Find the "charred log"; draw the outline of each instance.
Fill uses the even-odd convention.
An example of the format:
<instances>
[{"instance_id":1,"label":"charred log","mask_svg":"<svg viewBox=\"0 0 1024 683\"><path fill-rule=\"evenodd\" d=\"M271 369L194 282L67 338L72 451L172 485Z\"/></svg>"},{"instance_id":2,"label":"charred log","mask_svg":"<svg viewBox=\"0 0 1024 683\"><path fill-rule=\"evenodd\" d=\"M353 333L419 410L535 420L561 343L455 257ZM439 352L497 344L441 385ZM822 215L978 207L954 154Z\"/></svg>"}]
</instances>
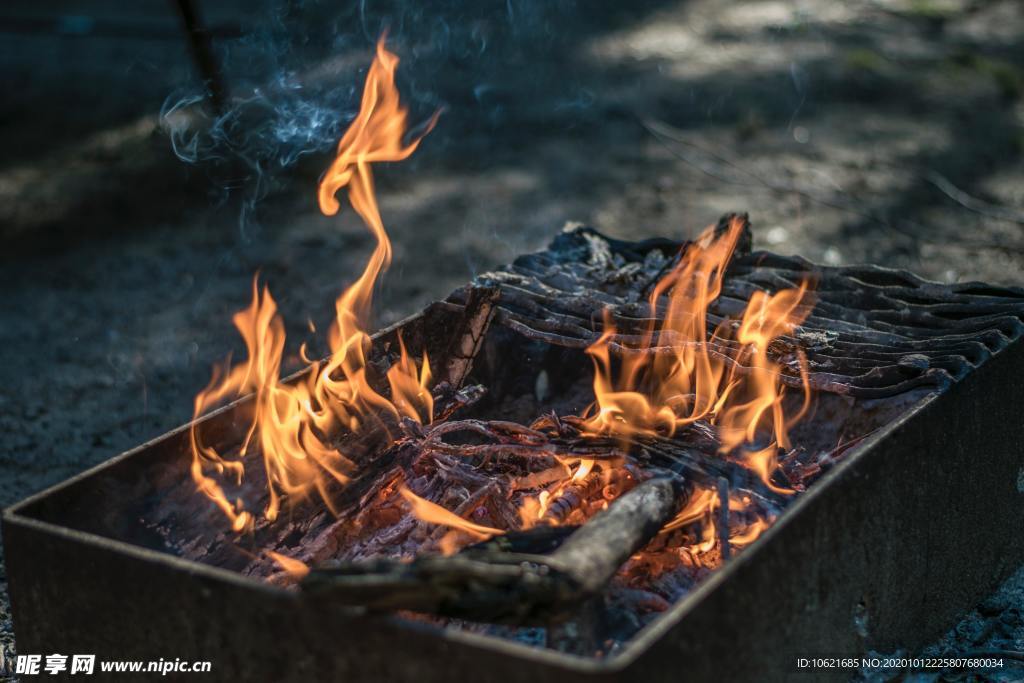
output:
<instances>
[{"instance_id":1,"label":"charred log","mask_svg":"<svg viewBox=\"0 0 1024 683\"><path fill-rule=\"evenodd\" d=\"M454 335L446 354L445 381L453 387L460 388L472 368L473 361L479 351L488 328L495 313L495 303L500 295L500 290L492 287L469 287L460 327Z\"/></svg>"},{"instance_id":2,"label":"charred log","mask_svg":"<svg viewBox=\"0 0 1024 683\"><path fill-rule=\"evenodd\" d=\"M773 348L775 359L785 368L794 369L793 350L802 349L808 358L809 384L817 390L864 398L890 397L918 387L942 388L959 379L1024 332L1024 289L997 287L976 283L943 284L925 281L909 273L875 266L826 267L795 257L786 257L764 252L750 252L749 225L743 215L744 233L728 267L721 295L708 310L708 329L740 317L754 291L773 292L812 280L817 303L799 330ZM607 238L591 228L577 227L564 232L544 251L521 257L506 268L480 276L479 283L501 290L496 321L526 337L546 344L583 349L593 343L603 331L602 311L608 310L618 332L609 340L609 348L620 353L672 353L675 341L666 336L651 349L636 350L637 337L663 317L666 301L647 302L655 283L673 267L691 243L662 240L629 243ZM736 365L733 345L720 339L705 340L710 355ZM801 383L799 372L785 372L781 380L795 387ZM458 308L466 304L466 295L457 291L447 302ZM734 216L728 215L719 222L719 232Z\"/></svg>"},{"instance_id":3,"label":"charred log","mask_svg":"<svg viewBox=\"0 0 1024 683\"><path fill-rule=\"evenodd\" d=\"M585 599L597 595L631 555L648 543L688 499L690 489L678 479L655 478L638 485L569 536L552 553L539 555L497 551L491 546L471 548L451 557L421 556L409 563L387 560L319 567L310 572L301 584L303 590L344 605L362 607L370 611L414 610L446 617L501 623L546 623L567 615Z\"/></svg>"}]
</instances>

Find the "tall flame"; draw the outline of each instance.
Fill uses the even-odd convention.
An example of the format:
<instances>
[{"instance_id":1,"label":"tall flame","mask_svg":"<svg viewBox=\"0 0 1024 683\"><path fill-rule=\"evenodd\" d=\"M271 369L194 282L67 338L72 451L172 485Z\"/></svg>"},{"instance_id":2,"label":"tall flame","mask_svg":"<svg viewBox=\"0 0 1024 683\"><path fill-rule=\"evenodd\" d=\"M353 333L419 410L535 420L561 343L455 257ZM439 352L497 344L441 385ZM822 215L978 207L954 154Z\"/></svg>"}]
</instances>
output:
<instances>
[{"instance_id":1,"label":"tall flame","mask_svg":"<svg viewBox=\"0 0 1024 683\"><path fill-rule=\"evenodd\" d=\"M789 447L788 430L807 410L810 394L803 355L798 356L805 397L799 412L787 417L783 409L785 386L781 380L782 368L768 356L768 345L800 324L809 313L811 298L808 284L770 294L758 290L751 298L738 326L726 318L709 334L707 319L709 306L721 293L725 270L743 232L743 221L734 218L723 233L709 227L682 255L679 263L657 283L649 297L650 320L636 338L619 335L613 320L606 314L603 334L587 349L594 362L595 410L586 423L589 432L622 436L671 434L684 425L704 419L717 427L723 453L738 451L742 445L760 446L744 456L746 464L768 483L774 468L775 447Z\"/></svg>"},{"instance_id":2,"label":"tall flame","mask_svg":"<svg viewBox=\"0 0 1024 683\"><path fill-rule=\"evenodd\" d=\"M280 372L285 340L284 325L270 292L253 281L252 304L233 318L246 343L247 362L215 373L210 385L196 396L194 407L195 418L229 398L254 393L254 412L247 436L237 457L229 459L202 442L194 425L190 434L193 457L191 471L198 488L226 514L236 532L246 529L254 521L241 500L231 501L214 475L230 475L238 485L245 475L245 457L254 443L258 445L267 477L269 498L264 514L269 521L278 517L283 496L299 500L315 490L331 508L332 488L347 483L352 464L333 444L333 437L341 430L357 431L388 416L428 421L432 418L429 363L425 354L419 367L400 344L400 359L388 370L389 399L370 386L366 371L371 340L366 330L374 286L381 272L390 265L392 250L375 198L372 163L403 160L412 154L437 121L436 112L411 141L406 142L407 112L400 102L394 76L399 59L387 50L382 36L367 76L359 112L339 143L336 158L322 178L317 195L322 213L334 216L341 208L335 194L346 187L348 200L376 239L376 246L359 278L337 298L335 319L329 334L330 357L322 363L312 363L305 380L292 384L281 383Z\"/></svg>"}]
</instances>

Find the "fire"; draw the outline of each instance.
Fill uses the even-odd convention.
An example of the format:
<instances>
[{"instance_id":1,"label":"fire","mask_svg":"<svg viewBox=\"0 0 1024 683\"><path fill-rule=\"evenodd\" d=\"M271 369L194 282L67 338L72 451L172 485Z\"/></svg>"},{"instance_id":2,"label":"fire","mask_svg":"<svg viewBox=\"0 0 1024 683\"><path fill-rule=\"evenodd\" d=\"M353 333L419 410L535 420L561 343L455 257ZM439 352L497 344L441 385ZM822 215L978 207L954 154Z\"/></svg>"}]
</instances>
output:
<instances>
[{"instance_id":1,"label":"fire","mask_svg":"<svg viewBox=\"0 0 1024 683\"><path fill-rule=\"evenodd\" d=\"M557 459L560 465L561 475L550 485L541 490L536 498L528 497L523 500L519 510L520 518L524 529L530 528L542 522L552 525L559 525L558 519L545 518L552 503L571 485L584 482L596 466L601 470L602 477L601 485L609 484L611 471L597 464L593 458L571 458L559 457Z\"/></svg>"},{"instance_id":2,"label":"fire","mask_svg":"<svg viewBox=\"0 0 1024 683\"><path fill-rule=\"evenodd\" d=\"M473 523L451 512L445 508L416 495L406 487L401 487L398 492L409 505L414 516L424 522L446 526L465 532L482 540L505 533L503 530Z\"/></svg>"},{"instance_id":3,"label":"fire","mask_svg":"<svg viewBox=\"0 0 1024 683\"><path fill-rule=\"evenodd\" d=\"M716 501L714 492L710 489L698 489L690 499L685 507L677 513L676 517L663 527L661 532L666 533L683 527L705 516L713 510Z\"/></svg>"},{"instance_id":4,"label":"fire","mask_svg":"<svg viewBox=\"0 0 1024 683\"><path fill-rule=\"evenodd\" d=\"M709 328L710 307L722 294L725 271L743 233L743 222L734 219L725 230L708 229L680 255L679 262L650 292L648 320L623 331L606 311L602 336L586 350L594 362L594 407L582 418L574 418L585 436L622 439L622 457L603 459L556 455L555 464L516 479L520 527L582 523L638 481L626 463L630 440L677 436L687 426L701 420L716 429L720 456L742 463L772 490L787 492L773 482L779 449L790 448L789 430L807 411L811 400L805 358L798 350L785 366L768 353L773 344L799 326L809 313L813 297L808 284L775 292L754 292L739 320L726 318ZM229 491L240 487L254 458L262 465L267 489L263 518L274 522L285 505L317 494L330 511L338 489L346 485L355 468L354 457L337 446L342 435L377 430L387 436L402 419L428 424L433 418L430 358L412 356L399 335L398 356L386 373L387 390L371 385L368 370L372 342L367 330L375 283L392 260L392 249L374 192L373 164L407 159L437 122L436 113L407 141L407 114L394 83L398 59L380 40L366 79L359 112L339 142L336 156L318 186L320 211L331 217L341 209L337 194L344 188L349 203L375 239L375 247L359 277L338 297L328 339L330 354L324 361L310 360L304 346L299 353L309 371L297 382L281 382L286 328L269 289L253 279L251 304L233 317L248 352L245 362L217 369L209 385L195 397L195 418L233 398L252 394L252 418L238 452L224 453L203 442L193 422L191 473L198 489L218 506L237 533L253 528L257 515ZM661 532L688 539L677 551L691 557L716 545L743 547L755 540L771 522L725 489L697 489L682 510ZM507 531L473 522L402 487L397 490L416 519L449 528L438 547L447 555L470 539L486 539ZM299 561L268 551L270 557L292 577L301 578L309 569ZM804 399L793 409L783 377L800 373Z\"/></svg>"},{"instance_id":5,"label":"fire","mask_svg":"<svg viewBox=\"0 0 1024 683\"><path fill-rule=\"evenodd\" d=\"M376 246L359 278L337 298L335 319L329 333L330 356L323 362L310 362L305 381L284 384L279 376L285 343L284 324L269 290L253 283L252 304L234 316L234 323L246 342L247 362L215 372L210 384L194 399L195 418L226 400L250 393L254 395L253 417L244 443L236 457L230 457L203 443L194 426L191 431L192 461L191 472L198 488L224 512L235 531L243 531L255 522L241 500L231 501L217 477L228 475L239 486L245 475L247 453L256 444L267 477L268 501L263 514L270 522L278 517L283 499L300 500L316 491L330 509L333 490L347 482L352 463L332 442L340 431L356 432L374 426L387 429L385 418L407 417L424 423L432 420L429 361L424 354L419 366L401 344L400 357L387 372L390 398L370 386L366 371L371 341L365 326L372 306L373 288L381 272L390 265L392 250L375 197L372 164L407 159L437 122L436 112L411 141L405 141L407 112L400 102L394 76L399 59L387 50L382 36L367 76L359 113L339 142L336 158L322 178L318 192L319 206L325 215L335 215L341 207L335 195L344 187L350 204L376 239Z\"/></svg>"},{"instance_id":6,"label":"fire","mask_svg":"<svg viewBox=\"0 0 1024 683\"><path fill-rule=\"evenodd\" d=\"M310 568L306 564L299 560L269 550L265 552L285 573L295 579L300 580L309 574Z\"/></svg>"},{"instance_id":7,"label":"fire","mask_svg":"<svg viewBox=\"0 0 1024 683\"><path fill-rule=\"evenodd\" d=\"M750 544L760 536L763 531L767 529L769 525L767 521L759 518L745 529L739 533L730 537L730 543L736 547L743 547Z\"/></svg>"},{"instance_id":8,"label":"fire","mask_svg":"<svg viewBox=\"0 0 1024 683\"><path fill-rule=\"evenodd\" d=\"M708 309L721 292L726 267L742 234L743 222L735 218L722 234L710 227L683 253L678 264L655 285L649 299L651 317L641 333L628 342L619 341L614 321L606 313L603 334L587 350L594 362L595 409L587 422L588 432L622 437L663 435L670 436L683 426L702 419L716 427L723 454L736 454L770 486L776 448L789 446L788 429L806 413L810 399L804 356L797 354L805 398L797 413L787 416L784 411L785 385L781 380L782 367L767 355L770 343L797 327L809 314L812 296L807 284L769 294L758 290L752 296L738 325L727 317L708 333ZM659 323L654 312L665 309Z\"/></svg>"}]
</instances>

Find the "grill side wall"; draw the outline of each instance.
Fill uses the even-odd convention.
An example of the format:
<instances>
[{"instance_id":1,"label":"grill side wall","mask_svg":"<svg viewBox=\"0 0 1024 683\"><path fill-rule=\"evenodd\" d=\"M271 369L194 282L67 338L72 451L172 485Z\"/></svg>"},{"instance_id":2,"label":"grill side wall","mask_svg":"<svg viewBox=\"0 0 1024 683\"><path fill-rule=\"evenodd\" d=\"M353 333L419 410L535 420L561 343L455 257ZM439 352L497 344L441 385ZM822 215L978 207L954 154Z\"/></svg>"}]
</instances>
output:
<instances>
[{"instance_id":1,"label":"grill side wall","mask_svg":"<svg viewBox=\"0 0 1024 683\"><path fill-rule=\"evenodd\" d=\"M213 680L296 682L337 680L350 682L409 681L449 683L472 671L474 681L528 683L555 678L568 683L585 680L581 672L555 666L541 658L477 646L449 637L433 628L398 623L393 619L351 616L298 594L260 588L188 570L179 563L127 554L105 543L51 532L9 517L4 527L18 651L27 654L96 654L98 660L211 660ZM132 674L117 674L117 680L132 680ZM153 675L141 674L136 680L151 680Z\"/></svg>"}]
</instances>

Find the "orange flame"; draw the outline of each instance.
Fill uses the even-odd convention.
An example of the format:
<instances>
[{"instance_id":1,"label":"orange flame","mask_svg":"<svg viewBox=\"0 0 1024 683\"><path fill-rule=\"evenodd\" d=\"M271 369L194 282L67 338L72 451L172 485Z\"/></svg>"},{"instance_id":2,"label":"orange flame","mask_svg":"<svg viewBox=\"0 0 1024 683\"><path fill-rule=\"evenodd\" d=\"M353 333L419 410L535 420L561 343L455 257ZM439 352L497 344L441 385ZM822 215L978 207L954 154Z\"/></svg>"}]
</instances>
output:
<instances>
[{"instance_id":1,"label":"orange flame","mask_svg":"<svg viewBox=\"0 0 1024 683\"><path fill-rule=\"evenodd\" d=\"M279 378L285 341L284 325L268 289L260 291L254 279L252 304L233 319L246 342L248 361L215 374L210 385L195 398L195 418L227 399L250 393L255 394L253 419L238 457L230 460L202 442L193 425L191 436L193 458L191 472L199 490L218 505L238 532L254 523L240 499L232 503L212 473L231 475L237 486L245 476L244 458L254 442L260 448L270 497L263 514L271 522L279 515L282 498L301 499L315 490L330 509L333 487L346 484L352 463L332 444L332 437L342 430L358 431L371 423L383 425L382 416L429 422L432 418L429 363L425 354L419 367L400 343L400 357L387 372L390 399L371 387L365 372L371 340L365 329L372 302L374 283L391 261L391 248L374 194L372 163L405 160L437 122L436 112L412 141L404 142L408 113L402 105L393 79L399 59L385 48L383 36L376 47L376 56L368 72L359 113L340 141L336 158L322 178L318 192L320 208L327 215L335 215L340 207L335 193L346 187L350 204L376 238L376 246L360 277L340 295L336 303L336 315L329 334L330 356L322 363L311 362L305 381L285 385Z\"/></svg>"},{"instance_id":2,"label":"orange flame","mask_svg":"<svg viewBox=\"0 0 1024 683\"><path fill-rule=\"evenodd\" d=\"M660 530L662 534L685 526L699 519L712 510L716 500L715 492L711 489L703 488L695 491L681 511Z\"/></svg>"},{"instance_id":3,"label":"orange flame","mask_svg":"<svg viewBox=\"0 0 1024 683\"><path fill-rule=\"evenodd\" d=\"M752 295L739 326L726 318L709 334L706 323L709 306L721 293L725 269L743 232L743 222L735 218L721 235L710 227L688 248L675 268L657 283L649 299L651 319L637 338L620 337L611 316L606 312L604 332L588 350L594 361L596 409L585 424L590 433L622 436L663 434L669 436L682 426L704 419L717 427L723 453L731 453L743 445L768 440L775 446L789 447L788 430L805 413L811 399L803 355L798 353L805 398L799 413L787 417L783 410L785 387L781 380L781 367L768 356L768 345L800 324L809 313L811 297L807 284L770 294L758 290ZM767 482L774 470L774 450L758 449L746 461ZM661 324L655 322L662 309Z\"/></svg>"},{"instance_id":4,"label":"orange flame","mask_svg":"<svg viewBox=\"0 0 1024 683\"><path fill-rule=\"evenodd\" d=\"M400 495L409 503L412 513L420 520L428 523L446 526L468 533L482 540L505 533L503 530L473 523L461 517L441 506L431 502L415 494L404 486L398 490Z\"/></svg>"},{"instance_id":5,"label":"orange flame","mask_svg":"<svg viewBox=\"0 0 1024 683\"><path fill-rule=\"evenodd\" d=\"M310 568L306 564L301 561L267 549L266 553L283 571L293 578L301 580L310 573Z\"/></svg>"},{"instance_id":6,"label":"orange flame","mask_svg":"<svg viewBox=\"0 0 1024 683\"><path fill-rule=\"evenodd\" d=\"M730 537L730 543L736 547L744 547L752 543L769 527L769 522L759 517L751 524L741 532Z\"/></svg>"},{"instance_id":7,"label":"orange flame","mask_svg":"<svg viewBox=\"0 0 1024 683\"><path fill-rule=\"evenodd\" d=\"M776 443L783 448L789 448L788 428L803 416L808 404L809 388L805 390L805 404L798 413L787 420L783 413L782 403L784 388L779 379L779 366L768 357L768 347L773 340L788 332L805 319L808 312L805 302L808 291L807 283L803 282L798 289L782 290L771 296L762 291L755 291L748 304L736 337L743 348L737 361L743 361L746 355L749 372L718 415L716 422L724 451L730 451L741 444L755 442L757 427L766 419L770 420ZM805 361L800 362L802 378L806 384Z\"/></svg>"}]
</instances>

